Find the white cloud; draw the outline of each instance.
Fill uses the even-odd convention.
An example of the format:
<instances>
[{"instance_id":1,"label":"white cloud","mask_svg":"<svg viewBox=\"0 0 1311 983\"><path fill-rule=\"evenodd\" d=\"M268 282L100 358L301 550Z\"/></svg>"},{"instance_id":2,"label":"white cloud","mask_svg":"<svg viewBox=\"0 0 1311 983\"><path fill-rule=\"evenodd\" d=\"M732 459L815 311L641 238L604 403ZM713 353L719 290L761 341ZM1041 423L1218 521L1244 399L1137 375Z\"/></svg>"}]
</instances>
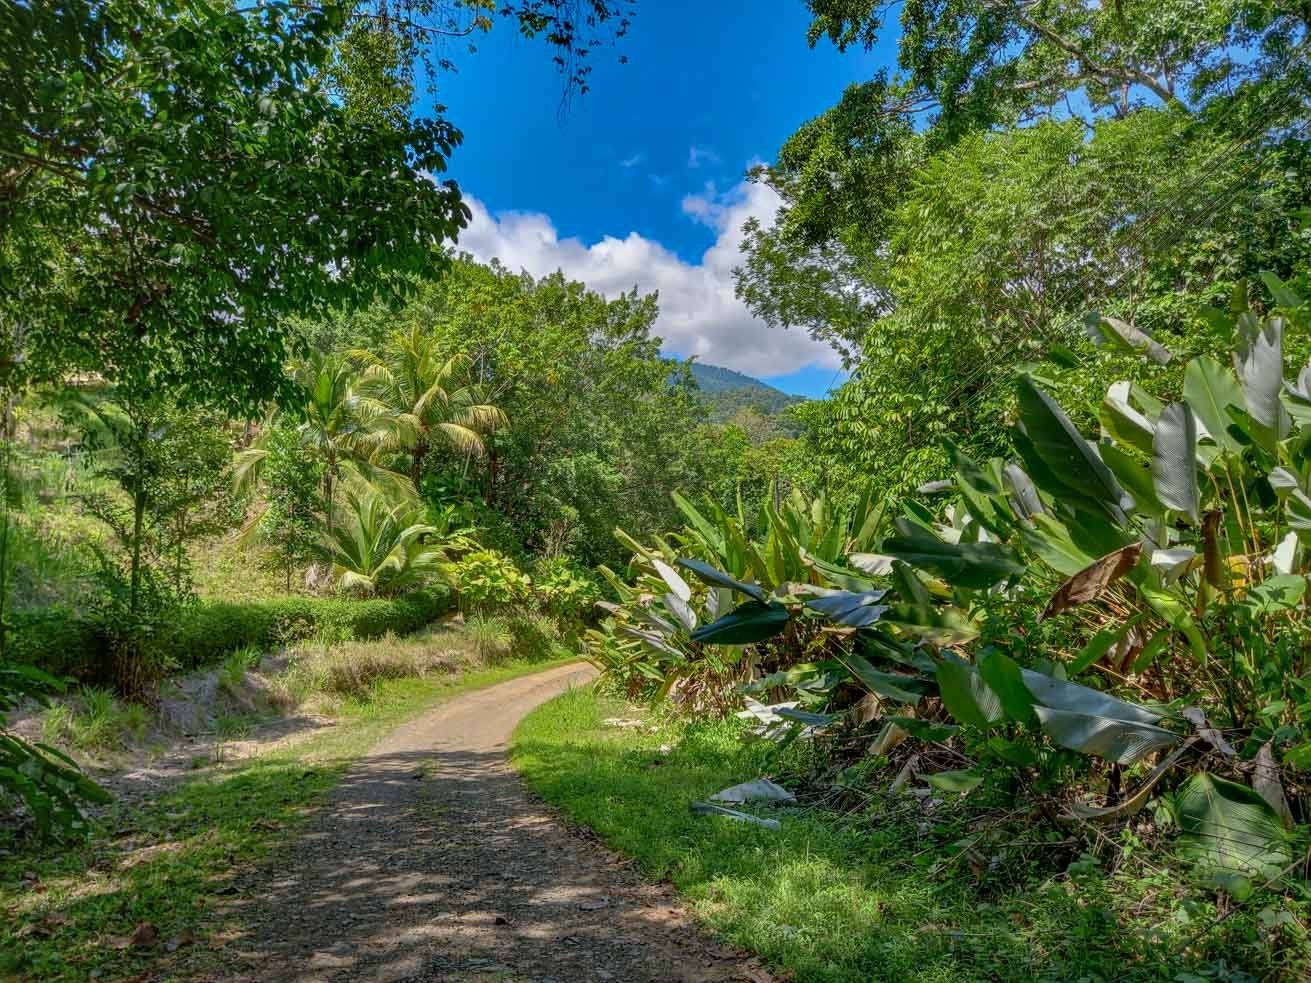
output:
<instances>
[{"instance_id":1,"label":"white cloud","mask_svg":"<svg viewBox=\"0 0 1311 983\"><path fill-rule=\"evenodd\" d=\"M630 231L624 238L607 236L589 246L577 238L560 238L549 216L540 213L502 212L493 215L478 199L467 197L473 216L457 247L484 261L497 258L510 269L542 277L561 269L565 275L611 297L636 287L643 292L659 291L660 314L654 329L663 339L663 351L759 376L788 373L811 364L836 369L840 360L831 348L798 331L770 328L754 317L734 296L732 269L741 264L741 226L750 216L769 220L780 203L775 193L763 185L745 182L722 194L710 183L702 194L686 196L681 204L685 214L715 230L717 239L696 264L688 263L661 244Z\"/></svg>"},{"instance_id":2,"label":"white cloud","mask_svg":"<svg viewBox=\"0 0 1311 983\"><path fill-rule=\"evenodd\" d=\"M689 148L687 167L692 170L698 168L705 164L714 164L722 162L720 157L712 148L699 147L694 145Z\"/></svg>"},{"instance_id":3,"label":"white cloud","mask_svg":"<svg viewBox=\"0 0 1311 983\"><path fill-rule=\"evenodd\" d=\"M636 166L645 160L645 155L639 152L631 156L620 161L621 166L626 169L629 169Z\"/></svg>"}]
</instances>

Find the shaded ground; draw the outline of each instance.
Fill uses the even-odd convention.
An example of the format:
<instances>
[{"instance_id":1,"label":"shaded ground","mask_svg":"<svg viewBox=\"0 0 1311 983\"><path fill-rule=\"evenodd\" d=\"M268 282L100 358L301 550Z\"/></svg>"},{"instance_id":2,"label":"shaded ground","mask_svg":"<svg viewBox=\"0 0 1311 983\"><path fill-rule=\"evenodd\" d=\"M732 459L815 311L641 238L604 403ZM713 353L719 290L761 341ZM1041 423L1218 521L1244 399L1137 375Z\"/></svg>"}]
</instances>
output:
<instances>
[{"instance_id":1,"label":"shaded ground","mask_svg":"<svg viewBox=\"0 0 1311 983\"><path fill-rule=\"evenodd\" d=\"M219 979L305 983L312 981L499 980L507 983L597 981L767 981L770 977L735 951L708 940L694 929L665 886L644 885L622 862L582 836L570 833L526 793L504 759L507 743L518 720L530 709L591 676L591 671L572 664L468 694L397 730L351 770L295 842L259 871L242 879L224 914L234 930Z\"/></svg>"}]
</instances>

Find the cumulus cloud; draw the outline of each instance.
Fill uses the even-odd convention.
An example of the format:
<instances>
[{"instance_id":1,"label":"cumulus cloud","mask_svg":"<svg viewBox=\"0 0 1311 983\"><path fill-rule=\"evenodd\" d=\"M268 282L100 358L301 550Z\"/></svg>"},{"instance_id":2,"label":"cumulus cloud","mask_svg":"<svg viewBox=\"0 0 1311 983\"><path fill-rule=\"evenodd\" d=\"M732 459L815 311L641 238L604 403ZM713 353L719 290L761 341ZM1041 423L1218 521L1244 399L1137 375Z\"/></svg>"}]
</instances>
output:
<instances>
[{"instance_id":1,"label":"cumulus cloud","mask_svg":"<svg viewBox=\"0 0 1311 983\"><path fill-rule=\"evenodd\" d=\"M510 269L544 277L558 270L611 297L636 287L643 292L658 291L660 312L655 328L666 352L760 376L785 374L809 365L836 368L840 362L834 350L801 332L770 328L754 317L734 296L732 269L742 263L741 228L748 218L770 219L780 203L774 191L761 185L744 182L723 194L709 183L701 194L687 196L681 205L685 214L715 230L717 239L696 264L688 263L659 243L631 231L623 238L607 236L591 245L572 237L561 239L549 215L526 212L490 212L478 199L466 198L473 215L469 226L459 239L459 247L485 262L495 257Z\"/></svg>"}]
</instances>

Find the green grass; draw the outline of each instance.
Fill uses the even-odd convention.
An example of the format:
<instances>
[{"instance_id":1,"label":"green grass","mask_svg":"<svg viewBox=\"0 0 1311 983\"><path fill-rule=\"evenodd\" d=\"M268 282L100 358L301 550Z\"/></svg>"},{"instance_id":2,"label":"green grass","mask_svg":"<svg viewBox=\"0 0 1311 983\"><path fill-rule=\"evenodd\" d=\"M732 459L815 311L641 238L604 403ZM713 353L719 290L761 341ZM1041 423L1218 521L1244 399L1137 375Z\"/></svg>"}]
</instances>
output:
<instances>
[{"instance_id":1,"label":"green grass","mask_svg":"<svg viewBox=\"0 0 1311 983\"><path fill-rule=\"evenodd\" d=\"M215 913L216 898L242 867L258 861L293 834L354 760L401 722L455 695L560 664L538 662L512 662L459 675L379 680L367 699L343 702L338 723L299 742L231 765L205 768L171 794L137 809L117 808L87 842L68 848L26 853L0 842L0 978L52 981L129 978L153 967L166 943L190 930L200 942L184 954L189 960L221 959L214 949L226 931ZM127 936L142 921L155 925L161 944L148 948L114 948L111 940Z\"/></svg>"},{"instance_id":2,"label":"green grass","mask_svg":"<svg viewBox=\"0 0 1311 983\"><path fill-rule=\"evenodd\" d=\"M119 750L131 741L141 741L150 723L148 711L141 705L118 700L111 691L103 688L87 686L81 688L69 699L53 706L42 722L42 739L49 744L63 744L82 752L105 752Z\"/></svg>"},{"instance_id":3,"label":"green grass","mask_svg":"<svg viewBox=\"0 0 1311 983\"><path fill-rule=\"evenodd\" d=\"M604 718L638 716L633 707L577 689L538 708L520 724L511 758L534 790L573 820L591 826L609 845L637 859L646 877L671 880L697 917L719 936L758 953L776 968L792 970L798 981L896 980L941 983L972 980L1197 981L1301 978L1305 965L1293 966L1297 928L1269 933L1261 924L1279 916L1277 907L1226 919L1216 931L1204 931L1217 916L1215 895L1189 891L1178 872L1132 864L1115 875L1085 862L1074 873L1022 869L1006 879L987 877L961 861L943 862L949 853L918 820L844 824L831 814L802 808L781 811L779 832L689 812L689 802L770 771L769 748L761 742L743 743L736 722L691 725L662 722L656 730L606 727Z\"/></svg>"}]
</instances>

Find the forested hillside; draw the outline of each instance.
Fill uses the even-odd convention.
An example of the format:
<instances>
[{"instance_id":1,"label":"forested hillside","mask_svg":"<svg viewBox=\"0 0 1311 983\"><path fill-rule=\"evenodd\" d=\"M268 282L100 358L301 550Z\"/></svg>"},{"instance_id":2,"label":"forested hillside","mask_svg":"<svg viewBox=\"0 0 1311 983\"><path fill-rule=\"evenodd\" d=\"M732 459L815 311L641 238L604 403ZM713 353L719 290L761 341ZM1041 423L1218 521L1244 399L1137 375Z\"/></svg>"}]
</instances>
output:
<instances>
[{"instance_id":1,"label":"forested hillside","mask_svg":"<svg viewBox=\"0 0 1311 983\"><path fill-rule=\"evenodd\" d=\"M0 2L0 911L0 979L585 979L1253 981L1311 979L1311 13L1304 3L815 0L698 18L634 0L282 3ZM794 34L848 74L781 131L792 134L726 192L722 158L703 136L777 107L765 95L730 113L653 103L639 84L618 100L640 135L552 144L604 64L621 71L646 18L688 42L732 18L715 58L689 62L665 34L637 49L677 83L771 88L751 73L771 43L809 80L776 33L800 12L810 27ZM521 120L467 119L490 149L462 186L449 178L465 139L444 94L512 98ZM805 399L685 353L703 350L767 378L840 359L848 380L823 398ZM631 212L554 223L530 198L568 188ZM544 123L532 117L526 58L541 60L559 88ZM657 227L669 212L693 230L677 248L613 229ZM542 173L490 162L530 150Z\"/></svg>"},{"instance_id":2,"label":"forested hillside","mask_svg":"<svg viewBox=\"0 0 1311 983\"><path fill-rule=\"evenodd\" d=\"M754 424L753 415L761 416L780 433L795 437L800 433L800 427L786 412L790 407L805 401L804 397L790 395L749 376L727 369L694 361L691 365L691 374L701 392L712 423L740 422L749 426Z\"/></svg>"}]
</instances>

